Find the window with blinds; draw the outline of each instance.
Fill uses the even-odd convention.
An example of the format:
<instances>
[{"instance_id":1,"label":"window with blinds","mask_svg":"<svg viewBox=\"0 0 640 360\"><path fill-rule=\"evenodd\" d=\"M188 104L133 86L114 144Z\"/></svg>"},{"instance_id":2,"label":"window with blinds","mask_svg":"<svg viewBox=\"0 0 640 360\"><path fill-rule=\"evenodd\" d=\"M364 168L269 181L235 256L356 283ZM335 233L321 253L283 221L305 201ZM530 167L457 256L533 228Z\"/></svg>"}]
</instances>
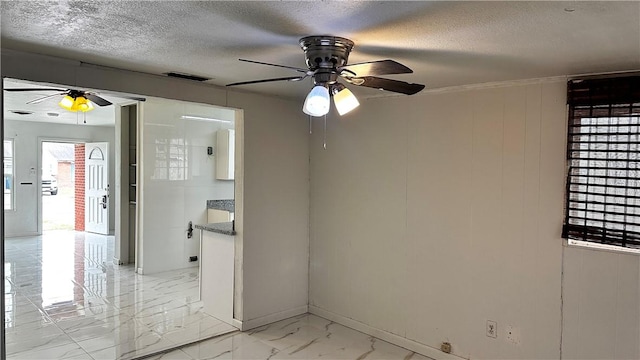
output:
<instances>
[{"instance_id":1,"label":"window with blinds","mask_svg":"<svg viewBox=\"0 0 640 360\"><path fill-rule=\"evenodd\" d=\"M568 83L568 103L569 107L567 155L568 163L567 184L563 233L564 238L629 248L640 249L640 130L640 76L583 80L573 80Z\"/></svg>"},{"instance_id":2,"label":"window with blinds","mask_svg":"<svg viewBox=\"0 0 640 360\"><path fill-rule=\"evenodd\" d=\"M640 149L640 75L621 78L612 78L569 81L567 99L569 107L569 126L567 146L567 154L568 166L564 224L562 234L564 238L598 243L636 249L640 249Z\"/></svg>"}]
</instances>

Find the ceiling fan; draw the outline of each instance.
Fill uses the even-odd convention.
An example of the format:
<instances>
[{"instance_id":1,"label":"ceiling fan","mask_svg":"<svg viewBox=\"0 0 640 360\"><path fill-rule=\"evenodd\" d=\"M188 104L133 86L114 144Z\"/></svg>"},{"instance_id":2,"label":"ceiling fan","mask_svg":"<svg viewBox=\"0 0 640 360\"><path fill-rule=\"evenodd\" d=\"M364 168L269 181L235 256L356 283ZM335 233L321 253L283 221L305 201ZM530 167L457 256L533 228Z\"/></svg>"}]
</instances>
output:
<instances>
[{"instance_id":1,"label":"ceiling fan","mask_svg":"<svg viewBox=\"0 0 640 360\"><path fill-rule=\"evenodd\" d=\"M290 69L302 74L297 76L238 82L226 85L232 86L281 81L298 81L311 77L315 85L306 98L303 107L303 112L312 116L322 116L328 114L330 107L330 96L334 97L334 103L339 114L343 115L360 105L357 100L347 87L338 81L340 78L352 85L374 88L408 95L412 95L424 89L425 85L378 77L378 75L387 75L413 73L411 69L393 60L382 60L353 64L348 64L348 57L355 43L347 38L331 36L308 36L300 39L299 44L304 52L308 69L299 68L244 59L239 59L240 61Z\"/></svg>"},{"instance_id":2,"label":"ceiling fan","mask_svg":"<svg viewBox=\"0 0 640 360\"><path fill-rule=\"evenodd\" d=\"M59 103L60 106L69 111L74 112L80 111L82 112L86 112L94 109L93 104L94 103L99 106L105 106L112 105L112 103L105 99L91 92L79 90L71 89L41 88L15 88L13 89L4 89L5 91L14 92L27 92L36 91L40 92L47 91L54 91L57 93L35 99L28 102L25 104L35 104L56 96L64 96Z\"/></svg>"}]
</instances>

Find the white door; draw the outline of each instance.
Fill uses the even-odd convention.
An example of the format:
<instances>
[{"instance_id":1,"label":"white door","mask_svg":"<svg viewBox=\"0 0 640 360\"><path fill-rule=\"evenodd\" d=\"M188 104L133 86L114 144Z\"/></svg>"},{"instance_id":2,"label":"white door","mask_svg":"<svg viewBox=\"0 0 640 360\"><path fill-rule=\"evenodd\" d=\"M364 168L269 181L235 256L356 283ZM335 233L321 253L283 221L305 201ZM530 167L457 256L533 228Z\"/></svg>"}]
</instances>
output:
<instances>
[{"instance_id":1,"label":"white door","mask_svg":"<svg viewBox=\"0 0 640 360\"><path fill-rule=\"evenodd\" d=\"M108 234L109 228L109 195L108 172L108 143L104 142L98 143L85 143L85 231L102 234Z\"/></svg>"}]
</instances>

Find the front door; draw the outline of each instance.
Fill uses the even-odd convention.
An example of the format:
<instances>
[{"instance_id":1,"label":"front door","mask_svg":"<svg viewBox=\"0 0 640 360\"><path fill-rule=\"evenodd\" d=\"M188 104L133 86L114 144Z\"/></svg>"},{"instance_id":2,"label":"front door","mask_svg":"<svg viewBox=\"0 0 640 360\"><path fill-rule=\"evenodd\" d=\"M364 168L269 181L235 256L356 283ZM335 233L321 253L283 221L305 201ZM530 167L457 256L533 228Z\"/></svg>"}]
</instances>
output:
<instances>
[{"instance_id":1,"label":"front door","mask_svg":"<svg viewBox=\"0 0 640 360\"><path fill-rule=\"evenodd\" d=\"M109 195L108 172L108 143L104 142L98 143L86 143L85 148L85 231L107 235L109 231Z\"/></svg>"}]
</instances>

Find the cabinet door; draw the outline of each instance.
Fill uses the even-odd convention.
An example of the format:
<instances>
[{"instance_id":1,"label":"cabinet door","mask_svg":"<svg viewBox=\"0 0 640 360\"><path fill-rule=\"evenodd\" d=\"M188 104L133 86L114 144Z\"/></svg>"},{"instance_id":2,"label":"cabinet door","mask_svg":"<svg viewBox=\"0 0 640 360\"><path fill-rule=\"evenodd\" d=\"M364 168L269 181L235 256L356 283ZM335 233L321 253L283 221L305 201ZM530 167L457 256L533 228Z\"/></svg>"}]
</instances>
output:
<instances>
[{"instance_id":1,"label":"cabinet door","mask_svg":"<svg viewBox=\"0 0 640 360\"><path fill-rule=\"evenodd\" d=\"M203 304L204 312L228 324L232 324L233 320L234 262L234 237L207 231L203 231L202 239L201 276L201 297Z\"/></svg>"}]
</instances>

